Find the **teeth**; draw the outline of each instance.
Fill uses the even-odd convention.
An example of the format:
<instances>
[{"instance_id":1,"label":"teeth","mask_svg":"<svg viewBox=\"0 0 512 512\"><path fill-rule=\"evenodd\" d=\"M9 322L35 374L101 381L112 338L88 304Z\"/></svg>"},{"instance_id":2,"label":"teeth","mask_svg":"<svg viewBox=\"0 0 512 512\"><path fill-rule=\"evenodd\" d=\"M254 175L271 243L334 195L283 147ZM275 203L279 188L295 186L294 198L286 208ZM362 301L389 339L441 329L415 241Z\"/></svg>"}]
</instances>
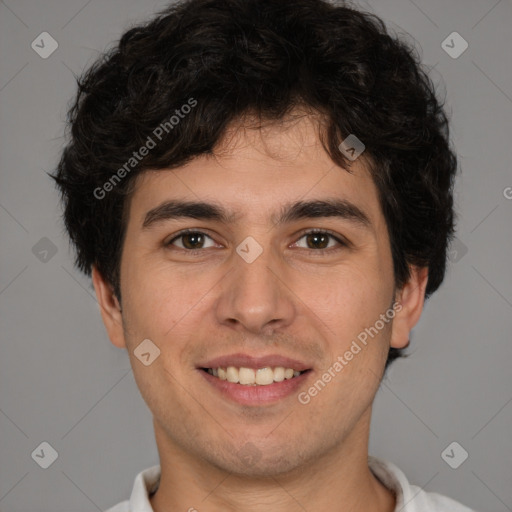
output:
<instances>
[{"instance_id":1,"label":"teeth","mask_svg":"<svg viewBox=\"0 0 512 512\"><path fill-rule=\"evenodd\" d=\"M241 384L247 385L251 384L255 384L255 371L252 369L241 367L238 371L238 382Z\"/></svg>"},{"instance_id":2,"label":"teeth","mask_svg":"<svg viewBox=\"0 0 512 512\"><path fill-rule=\"evenodd\" d=\"M274 375L273 380L276 382L282 382L285 378L285 369L282 367L277 367L275 368L274 369Z\"/></svg>"},{"instance_id":3,"label":"teeth","mask_svg":"<svg viewBox=\"0 0 512 512\"><path fill-rule=\"evenodd\" d=\"M267 367L255 370L250 368L229 366L225 368L220 367L216 368L208 368L208 373L219 378L221 380L226 380L232 383L239 383L243 385L268 385L274 382L281 382L286 379L290 379L299 376L302 372L290 368L278 367L273 368Z\"/></svg>"},{"instance_id":4,"label":"teeth","mask_svg":"<svg viewBox=\"0 0 512 512\"><path fill-rule=\"evenodd\" d=\"M228 382L234 383L238 383L239 381L239 373L237 368L233 367L228 367L226 370L226 378Z\"/></svg>"},{"instance_id":5,"label":"teeth","mask_svg":"<svg viewBox=\"0 0 512 512\"><path fill-rule=\"evenodd\" d=\"M256 372L255 379L255 383L258 385L268 385L273 383L274 381L274 373L272 369L270 368L261 368L263 369L258 369Z\"/></svg>"}]
</instances>

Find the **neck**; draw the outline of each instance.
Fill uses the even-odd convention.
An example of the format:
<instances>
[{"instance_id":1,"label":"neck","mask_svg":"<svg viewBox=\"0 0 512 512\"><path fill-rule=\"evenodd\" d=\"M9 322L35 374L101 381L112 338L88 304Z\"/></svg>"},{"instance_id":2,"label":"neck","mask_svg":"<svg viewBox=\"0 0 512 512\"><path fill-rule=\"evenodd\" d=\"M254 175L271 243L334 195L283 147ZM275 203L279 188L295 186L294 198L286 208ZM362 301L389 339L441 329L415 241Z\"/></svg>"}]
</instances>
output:
<instances>
[{"instance_id":1,"label":"neck","mask_svg":"<svg viewBox=\"0 0 512 512\"><path fill-rule=\"evenodd\" d=\"M367 460L370 410L361 419L366 425L367 429L353 429L360 435L350 435L344 439L343 444L286 473L257 477L229 472L189 453L171 441L155 420L155 433L160 457L161 475L159 489L150 499L154 512L176 510L206 512L236 512L242 510L246 512L267 512L270 506L274 512L294 512L299 509L362 512L394 512L396 503L394 495L370 471Z\"/></svg>"}]
</instances>

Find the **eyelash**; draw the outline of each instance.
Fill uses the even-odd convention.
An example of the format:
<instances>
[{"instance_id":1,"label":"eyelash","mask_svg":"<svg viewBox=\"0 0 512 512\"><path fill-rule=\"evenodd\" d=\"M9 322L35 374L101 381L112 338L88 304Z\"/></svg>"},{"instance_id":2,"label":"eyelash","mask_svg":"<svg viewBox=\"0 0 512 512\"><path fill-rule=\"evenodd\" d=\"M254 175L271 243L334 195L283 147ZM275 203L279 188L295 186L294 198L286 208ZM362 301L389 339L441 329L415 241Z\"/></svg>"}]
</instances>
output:
<instances>
[{"instance_id":1,"label":"eyelash","mask_svg":"<svg viewBox=\"0 0 512 512\"><path fill-rule=\"evenodd\" d=\"M298 239L299 240L305 236L311 234L326 234L339 243L341 247L324 249L302 249L312 253L316 253L315 256L324 256L328 253L335 252L348 245L349 244L339 238L336 234L329 230L321 229L313 229L302 233ZM199 234L204 235L213 240L211 236L202 231L194 229L186 229L179 232L170 240L164 244L166 247L170 247L177 240L187 234ZM193 255L197 255L200 253L205 251L205 249L196 249L192 250L180 248L178 247L179 250L184 251L188 254Z\"/></svg>"}]
</instances>

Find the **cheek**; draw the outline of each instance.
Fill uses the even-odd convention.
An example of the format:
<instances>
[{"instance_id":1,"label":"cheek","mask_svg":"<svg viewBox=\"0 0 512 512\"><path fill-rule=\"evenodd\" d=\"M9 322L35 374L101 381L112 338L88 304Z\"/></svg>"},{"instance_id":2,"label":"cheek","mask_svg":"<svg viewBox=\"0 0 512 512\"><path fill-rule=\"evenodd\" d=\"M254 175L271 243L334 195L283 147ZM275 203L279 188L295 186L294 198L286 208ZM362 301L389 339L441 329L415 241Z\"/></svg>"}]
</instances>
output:
<instances>
[{"instance_id":1,"label":"cheek","mask_svg":"<svg viewBox=\"0 0 512 512\"><path fill-rule=\"evenodd\" d=\"M385 271L376 265L375 270L353 266L349 266L337 269L317 278L301 278L300 290L297 294L303 299L305 304L316 314L319 320L324 321L327 326L331 327L335 334L353 334L354 329L367 327L378 319L380 314L385 312L391 302L393 289L391 281Z\"/></svg>"},{"instance_id":2,"label":"cheek","mask_svg":"<svg viewBox=\"0 0 512 512\"><path fill-rule=\"evenodd\" d=\"M183 273L161 258L157 259L141 259L139 263L126 264L126 282L132 311L141 322L154 325L161 324L171 325L184 314L184 310L190 309L193 305L193 298L197 303L197 287L195 283L201 282L196 275Z\"/></svg>"},{"instance_id":3,"label":"cheek","mask_svg":"<svg viewBox=\"0 0 512 512\"><path fill-rule=\"evenodd\" d=\"M218 273L202 271L195 268L185 272L170 265L141 265L138 274L133 273L130 284L129 305L125 312L130 324L130 345L133 353L136 345L146 338L151 340L160 348L159 364L171 374L182 380L190 377L190 351L195 342L205 338L204 329L206 323L212 321L213 299L219 278Z\"/></svg>"}]
</instances>

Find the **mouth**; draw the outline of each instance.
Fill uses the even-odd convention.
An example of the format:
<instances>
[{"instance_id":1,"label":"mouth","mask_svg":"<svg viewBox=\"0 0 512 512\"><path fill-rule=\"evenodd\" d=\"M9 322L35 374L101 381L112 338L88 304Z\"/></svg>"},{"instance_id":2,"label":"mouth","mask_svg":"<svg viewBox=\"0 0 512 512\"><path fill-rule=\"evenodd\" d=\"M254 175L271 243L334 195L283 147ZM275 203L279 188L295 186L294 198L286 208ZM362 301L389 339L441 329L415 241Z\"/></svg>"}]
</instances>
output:
<instances>
[{"instance_id":1,"label":"mouth","mask_svg":"<svg viewBox=\"0 0 512 512\"><path fill-rule=\"evenodd\" d=\"M215 368L199 368L212 376L222 381L226 381L233 384L238 384L246 386L266 386L277 383L296 378L305 373L311 370L295 370L292 368L286 368L282 366L257 368L239 367L232 366L222 367L220 366Z\"/></svg>"},{"instance_id":2,"label":"mouth","mask_svg":"<svg viewBox=\"0 0 512 512\"><path fill-rule=\"evenodd\" d=\"M219 397L233 401L241 405L257 406L270 405L298 393L299 389L304 386L314 372L312 365L290 358L278 355L271 355L255 357L239 353L200 362L196 368L203 377L205 382Z\"/></svg>"}]
</instances>

